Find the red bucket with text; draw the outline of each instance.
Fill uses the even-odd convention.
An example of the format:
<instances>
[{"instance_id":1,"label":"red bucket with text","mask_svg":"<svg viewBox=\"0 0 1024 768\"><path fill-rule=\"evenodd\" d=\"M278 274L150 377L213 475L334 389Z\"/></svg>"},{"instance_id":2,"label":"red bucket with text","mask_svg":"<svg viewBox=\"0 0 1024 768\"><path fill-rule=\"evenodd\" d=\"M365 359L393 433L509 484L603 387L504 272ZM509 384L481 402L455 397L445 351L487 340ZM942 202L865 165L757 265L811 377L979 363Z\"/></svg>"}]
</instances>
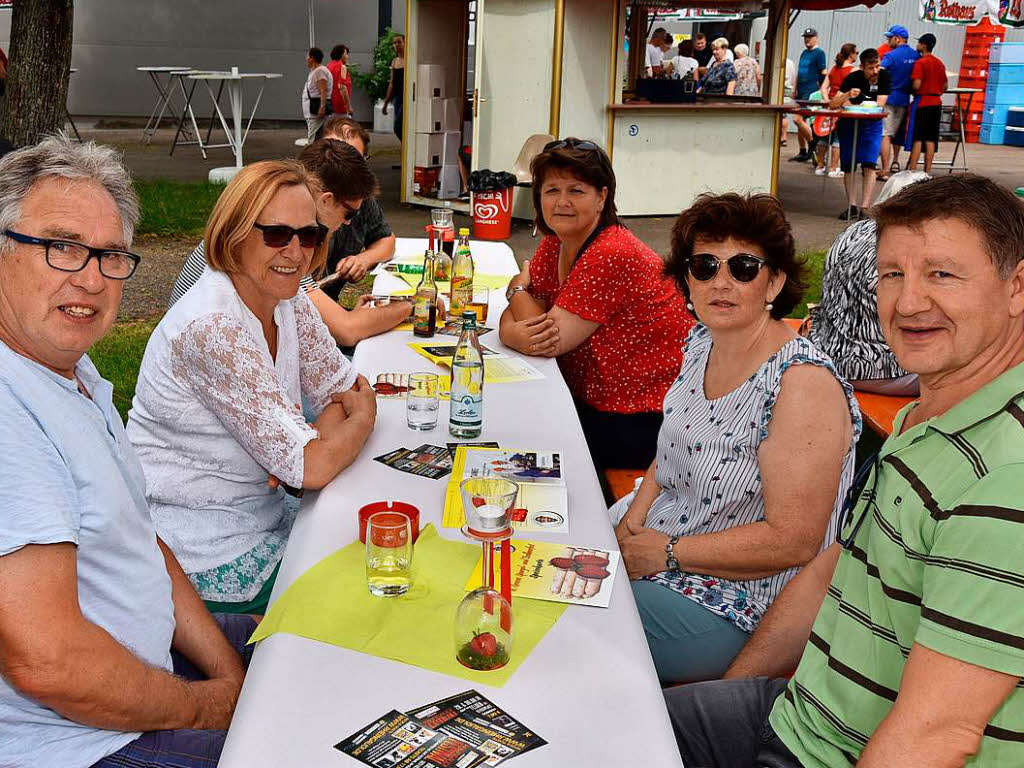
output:
<instances>
[{"instance_id":1,"label":"red bucket with text","mask_svg":"<svg viewBox=\"0 0 1024 768\"><path fill-rule=\"evenodd\" d=\"M510 236L512 216L512 197L513 187L502 190L479 192L473 194L472 212L474 223L474 237L478 239L491 240L505 240Z\"/></svg>"}]
</instances>

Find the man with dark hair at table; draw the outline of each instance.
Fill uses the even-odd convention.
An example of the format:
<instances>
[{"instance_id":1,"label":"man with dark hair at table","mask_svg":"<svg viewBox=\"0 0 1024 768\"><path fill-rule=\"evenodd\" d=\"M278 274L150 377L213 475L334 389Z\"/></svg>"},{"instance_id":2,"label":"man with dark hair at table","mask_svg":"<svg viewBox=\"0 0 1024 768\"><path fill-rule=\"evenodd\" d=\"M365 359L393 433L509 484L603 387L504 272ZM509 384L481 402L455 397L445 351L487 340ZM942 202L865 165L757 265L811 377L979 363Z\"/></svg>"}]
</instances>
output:
<instances>
[{"instance_id":1,"label":"man with dark hair at table","mask_svg":"<svg viewBox=\"0 0 1024 768\"><path fill-rule=\"evenodd\" d=\"M871 203L877 171L878 156L883 134L882 119L860 119L852 117L839 119L840 164L844 172L844 185L849 206L838 215L840 220L857 219ZM891 90L891 81L888 71L881 69L877 50L869 48L860 53L861 68L848 74L840 86L840 91L828 102L832 109L842 109L846 104L859 105L868 100L875 101L880 108L885 106ZM857 205L855 169L858 163L862 169L863 179L861 196Z\"/></svg>"},{"instance_id":2,"label":"man with dark hair at table","mask_svg":"<svg viewBox=\"0 0 1024 768\"><path fill-rule=\"evenodd\" d=\"M783 591L722 680L670 689L665 696L686 766L805 768L953 767L996 768L1024 765L1024 560L1024 495L1020 492L1024 469L1024 202L989 178L950 175L912 185L877 208L878 311L884 335L901 366L920 375L921 399L905 407L895 419L891 435L861 473L860 493L845 510L838 542L821 552Z\"/></svg>"},{"instance_id":3,"label":"man with dark hair at table","mask_svg":"<svg viewBox=\"0 0 1024 768\"><path fill-rule=\"evenodd\" d=\"M347 226L339 228L330 239L327 261L327 271L339 274L339 279L325 286L324 292L336 300L346 282L357 282L378 264L390 260L395 254L396 238L384 215L382 207L376 197L370 197L365 200ZM369 149L370 135L363 126L351 118L336 116L325 121L323 137L348 142L365 156Z\"/></svg>"},{"instance_id":4,"label":"man with dark hair at table","mask_svg":"<svg viewBox=\"0 0 1024 768\"><path fill-rule=\"evenodd\" d=\"M211 617L168 547L157 537L146 500L142 469L112 401L112 385L102 378L86 353L114 324L124 285L140 259L129 251L139 206L130 178L113 149L53 137L0 159L0 454L0 737L0 765L114 768L121 766L194 768L216 764L236 704L250 652L244 648L256 625L248 615Z\"/></svg>"},{"instance_id":5,"label":"man with dark hair at table","mask_svg":"<svg viewBox=\"0 0 1024 768\"><path fill-rule=\"evenodd\" d=\"M946 90L948 82L944 63L932 53L936 44L936 37L929 32L918 38L917 49L920 56L913 68L911 87L916 97L914 104L912 121L913 129L911 153L907 169L913 171L917 169L917 162L923 147L925 156L924 171L930 174L939 139L939 132L941 112L941 96Z\"/></svg>"}]
</instances>

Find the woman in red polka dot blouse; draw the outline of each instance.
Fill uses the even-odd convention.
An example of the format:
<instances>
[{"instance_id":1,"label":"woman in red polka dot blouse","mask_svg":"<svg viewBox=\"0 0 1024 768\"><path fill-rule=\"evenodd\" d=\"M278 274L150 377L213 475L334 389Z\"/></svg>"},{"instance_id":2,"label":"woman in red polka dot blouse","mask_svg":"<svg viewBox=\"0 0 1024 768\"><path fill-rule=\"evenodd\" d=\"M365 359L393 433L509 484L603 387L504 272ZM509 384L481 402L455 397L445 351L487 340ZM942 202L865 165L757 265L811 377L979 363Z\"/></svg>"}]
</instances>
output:
<instances>
[{"instance_id":1,"label":"woman in red polka dot blouse","mask_svg":"<svg viewBox=\"0 0 1024 768\"><path fill-rule=\"evenodd\" d=\"M664 276L664 261L618 221L614 198L616 182L609 158L595 143L570 138L550 143L532 162L533 195L538 227L545 235L534 256L508 286L509 305L500 320L500 337L506 345L526 355L556 357L571 393L596 467L647 467L655 455L663 398L681 367L683 341L694 322L674 281Z\"/></svg>"}]
</instances>

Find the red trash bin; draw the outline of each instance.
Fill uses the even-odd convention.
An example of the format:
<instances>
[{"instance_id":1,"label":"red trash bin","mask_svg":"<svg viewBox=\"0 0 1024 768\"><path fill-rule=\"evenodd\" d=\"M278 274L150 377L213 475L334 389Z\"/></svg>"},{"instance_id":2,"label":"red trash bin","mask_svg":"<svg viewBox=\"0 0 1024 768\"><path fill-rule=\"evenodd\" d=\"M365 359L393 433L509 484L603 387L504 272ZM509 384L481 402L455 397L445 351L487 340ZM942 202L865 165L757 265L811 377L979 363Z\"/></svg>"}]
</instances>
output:
<instances>
[{"instance_id":1,"label":"red trash bin","mask_svg":"<svg viewBox=\"0 0 1024 768\"><path fill-rule=\"evenodd\" d=\"M512 216L512 197L513 187L502 190L479 192L473 194L472 212L474 223L474 234L475 238L487 240L505 240L510 236Z\"/></svg>"}]
</instances>

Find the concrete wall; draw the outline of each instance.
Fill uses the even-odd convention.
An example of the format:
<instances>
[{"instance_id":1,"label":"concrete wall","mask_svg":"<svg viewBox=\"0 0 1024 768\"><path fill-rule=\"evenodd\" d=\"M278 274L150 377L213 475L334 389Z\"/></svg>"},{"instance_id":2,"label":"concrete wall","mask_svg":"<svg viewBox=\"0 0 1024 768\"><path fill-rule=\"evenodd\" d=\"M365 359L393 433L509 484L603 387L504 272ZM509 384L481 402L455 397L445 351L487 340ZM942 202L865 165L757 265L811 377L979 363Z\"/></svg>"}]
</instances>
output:
<instances>
[{"instance_id":1,"label":"concrete wall","mask_svg":"<svg viewBox=\"0 0 1024 768\"><path fill-rule=\"evenodd\" d=\"M243 72L274 72L283 74L283 78L269 81L257 117L300 120L300 92L308 72L304 60L310 37L309 0L76 0L72 66L78 70L71 78L68 105L72 114L104 116L148 116L157 96L146 74L135 71L138 66L177 65L209 69L227 69L236 65ZM378 4L375 0L312 0L314 43L327 53L334 44L343 43L351 47L350 62L368 71L377 36ZM357 90L353 93L357 119L369 121L373 118L367 97ZM0 44L8 52L11 11L0 11ZM405 22L405 0L393 0L392 25L401 30ZM196 92L201 114L209 109L209 99L202 85ZM250 84L245 105L250 108L256 92Z\"/></svg>"}]
</instances>

